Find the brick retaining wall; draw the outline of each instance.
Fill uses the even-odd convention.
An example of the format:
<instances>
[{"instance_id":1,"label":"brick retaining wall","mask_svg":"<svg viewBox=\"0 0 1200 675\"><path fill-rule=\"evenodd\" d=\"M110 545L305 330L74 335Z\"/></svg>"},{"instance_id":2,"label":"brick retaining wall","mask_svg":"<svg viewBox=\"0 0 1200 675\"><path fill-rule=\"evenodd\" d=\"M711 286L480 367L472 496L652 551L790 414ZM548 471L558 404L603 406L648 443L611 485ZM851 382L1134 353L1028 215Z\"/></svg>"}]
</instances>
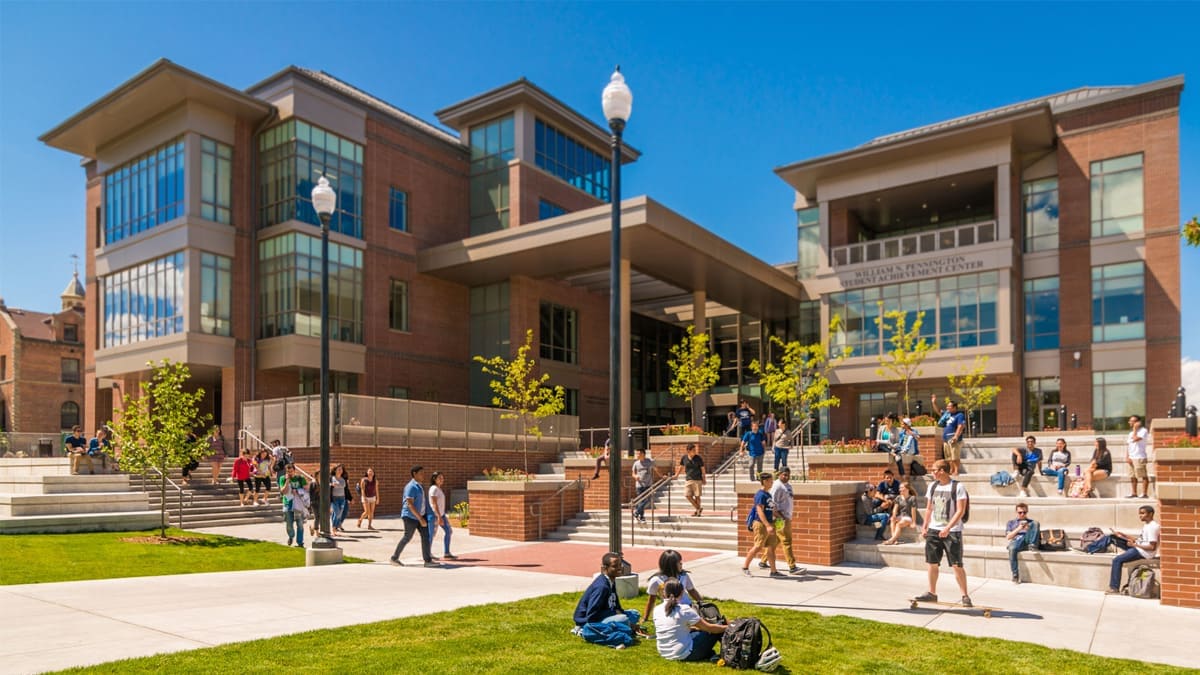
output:
<instances>
[{"instance_id":1,"label":"brick retaining wall","mask_svg":"<svg viewBox=\"0 0 1200 675\"><path fill-rule=\"evenodd\" d=\"M582 510L581 490L568 487L556 496L557 491L570 483L563 481L469 481L468 487L471 506L470 531L472 535L520 541L536 541ZM539 510L541 514L540 533L538 515Z\"/></svg>"},{"instance_id":2,"label":"brick retaining wall","mask_svg":"<svg viewBox=\"0 0 1200 675\"><path fill-rule=\"evenodd\" d=\"M794 514L792 524L793 552L798 562L821 565L835 565L844 561L844 544L855 538L855 501L861 488L860 481L842 481L801 483L793 481ZM736 488L738 497L738 554L744 556L753 545L753 535L744 525L753 504L754 495L761 486L757 483L738 483ZM777 560L784 560L782 548L777 553Z\"/></svg>"}]
</instances>

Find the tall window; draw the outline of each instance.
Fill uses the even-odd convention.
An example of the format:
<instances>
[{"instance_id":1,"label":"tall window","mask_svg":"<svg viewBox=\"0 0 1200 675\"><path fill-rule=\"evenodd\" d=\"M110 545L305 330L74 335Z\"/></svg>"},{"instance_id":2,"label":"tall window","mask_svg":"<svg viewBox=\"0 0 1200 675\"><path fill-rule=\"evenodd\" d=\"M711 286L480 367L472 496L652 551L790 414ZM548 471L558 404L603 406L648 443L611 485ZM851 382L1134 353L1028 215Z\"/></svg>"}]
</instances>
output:
<instances>
[{"instance_id":1,"label":"tall window","mask_svg":"<svg viewBox=\"0 0 1200 675\"><path fill-rule=\"evenodd\" d=\"M1093 237L1143 232L1143 155L1139 154L1091 162L1091 228Z\"/></svg>"},{"instance_id":2,"label":"tall window","mask_svg":"<svg viewBox=\"0 0 1200 675\"><path fill-rule=\"evenodd\" d=\"M200 306L200 330L204 333L226 336L231 335L231 306L232 298L231 261L228 257L207 253L201 253Z\"/></svg>"},{"instance_id":3,"label":"tall window","mask_svg":"<svg viewBox=\"0 0 1200 675\"><path fill-rule=\"evenodd\" d=\"M535 123L535 161L537 166L558 177L564 181L604 202L610 201L609 188L609 175L611 160L585 146L566 134L538 118Z\"/></svg>"},{"instance_id":4,"label":"tall window","mask_svg":"<svg viewBox=\"0 0 1200 675\"><path fill-rule=\"evenodd\" d=\"M105 244L112 243L162 224L184 214L185 157L183 137L179 137L109 171L105 176Z\"/></svg>"},{"instance_id":5,"label":"tall window","mask_svg":"<svg viewBox=\"0 0 1200 675\"><path fill-rule=\"evenodd\" d=\"M80 363L79 359L73 358L61 358L61 382L66 383L71 383L76 384L81 382L80 373Z\"/></svg>"},{"instance_id":6,"label":"tall window","mask_svg":"<svg viewBox=\"0 0 1200 675\"><path fill-rule=\"evenodd\" d=\"M551 202L544 200L539 200L539 220L543 220L565 214L567 209Z\"/></svg>"},{"instance_id":7,"label":"tall window","mask_svg":"<svg viewBox=\"0 0 1200 675\"><path fill-rule=\"evenodd\" d=\"M68 430L80 423L80 411L79 406L76 402L68 401L62 404L60 408L60 429Z\"/></svg>"},{"instance_id":8,"label":"tall window","mask_svg":"<svg viewBox=\"0 0 1200 675\"><path fill-rule=\"evenodd\" d=\"M260 337L265 338L291 334L320 337L320 295L321 247L320 238L293 232L259 242L259 277ZM331 339L362 344L363 338L363 252L359 249L330 242L329 247L329 335Z\"/></svg>"},{"instance_id":9,"label":"tall window","mask_svg":"<svg viewBox=\"0 0 1200 675\"><path fill-rule=\"evenodd\" d=\"M1053 349L1059 348L1059 277L1047 277L1038 279L1025 280L1024 287L1025 351Z\"/></svg>"},{"instance_id":10,"label":"tall window","mask_svg":"<svg viewBox=\"0 0 1200 675\"><path fill-rule=\"evenodd\" d=\"M798 256L797 261L797 277L801 279L808 278L814 275L820 263L820 240L819 207L797 210Z\"/></svg>"},{"instance_id":11,"label":"tall window","mask_svg":"<svg viewBox=\"0 0 1200 675\"><path fill-rule=\"evenodd\" d=\"M1145 410L1145 370L1135 370L1101 371L1093 373L1093 426L1096 431L1121 431L1129 429L1128 419L1133 414L1143 415Z\"/></svg>"},{"instance_id":12,"label":"tall window","mask_svg":"<svg viewBox=\"0 0 1200 675\"><path fill-rule=\"evenodd\" d=\"M579 396L579 389L564 388L564 408L562 414L573 416L578 416L579 412L578 404Z\"/></svg>"},{"instance_id":13,"label":"tall window","mask_svg":"<svg viewBox=\"0 0 1200 675\"><path fill-rule=\"evenodd\" d=\"M0 355L0 381L6 380L8 379L7 372L7 355Z\"/></svg>"},{"instance_id":14,"label":"tall window","mask_svg":"<svg viewBox=\"0 0 1200 675\"><path fill-rule=\"evenodd\" d=\"M201 138L201 217L217 222L227 224L231 222L232 160L232 147L208 138Z\"/></svg>"},{"instance_id":15,"label":"tall window","mask_svg":"<svg viewBox=\"0 0 1200 675\"><path fill-rule=\"evenodd\" d=\"M361 239L364 185L363 170L363 146L301 120L291 119L261 133L258 138L260 157L260 228L294 219L319 226L320 221L311 202L311 191L321 175L325 176L337 193L336 210L330 221L330 230Z\"/></svg>"},{"instance_id":16,"label":"tall window","mask_svg":"<svg viewBox=\"0 0 1200 675\"><path fill-rule=\"evenodd\" d=\"M1059 213L1058 177L1051 177L1023 183L1025 252L1058 249Z\"/></svg>"},{"instance_id":17,"label":"tall window","mask_svg":"<svg viewBox=\"0 0 1200 675\"><path fill-rule=\"evenodd\" d=\"M573 364L578 363L578 350L577 315L576 310L550 303L542 302L540 306L540 354L542 358Z\"/></svg>"},{"instance_id":18,"label":"tall window","mask_svg":"<svg viewBox=\"0 0 1200 675\"><path fill-rule=\"evenodd\" d=\"M391 229L404 232L408 232L408 214L407 193L393 186L389 188L389 218L388 222Z\"/></svg>"},{"instance_id":19,"label":"tall window","mask_svg":"<svg viewBox=\"0 0 1200 675\"><path fill-rule=\"evenodd\" d=\"M177 252L155 260L148 261L99 278L103 299L103 347L107 348L184 332L184 314L185 266L183 252Z\"/></svg>"},{"instance_id":20,"label":"tall window","mask_svg":"<svg viewBox=\"0 0 1200 675\"><path fill-rule=\"evenodd\" d=\"M1093 342L1119 341L1144 338L1145 333L1144 272L1144 263L1139 261L1093 267L1091 271L1092 281L1092 310Z\"/></svg>"},{"instance_id":21,"label":"tall window","mask_svg":"<svg viewBox=\"0 0 1200 675\"><path fill-rule=\"evenodd\" d=\"M78 335L78 326L75 324L64 324L63 329L63 342L77 343L79 342Z\"/></svg>"},{"instance_id":22,"label":"tall window","mask_svg":"<svg viewBox=\"0 0 1200 675\"><path fill-rule=\"evenodd\" d=\"M513 115L508 115L470 129L471 156L470 179L470 235L476 235L509 228L509 170L507 164L514 156Z\"/></svg>"},{"instance_id":23,"label":"tall window","mask_svg":"<svg viewBox=\"0 0 1200 675\"><path fill-rule=\"evenodd\" d=\"M389 328L393 330L409 331L408 284L404 281L392 279L390 283L389 302Z\"/></svg>"},{"instance_id":24,"label":"tall window","mask_svg":"<svg viewBox=\"0 0 1200 675\"><path fill-rule=\"evenodd\" d=\"M485 286L473 287L470 292L470 351L470 355L480 355L488 358L495 356L511 357L509 301L509 285L506 281ZM492 405L492 394L489 384L489 378L476 366L470 369L470 404L475 405Z\"/></svg>"}]
</instances>

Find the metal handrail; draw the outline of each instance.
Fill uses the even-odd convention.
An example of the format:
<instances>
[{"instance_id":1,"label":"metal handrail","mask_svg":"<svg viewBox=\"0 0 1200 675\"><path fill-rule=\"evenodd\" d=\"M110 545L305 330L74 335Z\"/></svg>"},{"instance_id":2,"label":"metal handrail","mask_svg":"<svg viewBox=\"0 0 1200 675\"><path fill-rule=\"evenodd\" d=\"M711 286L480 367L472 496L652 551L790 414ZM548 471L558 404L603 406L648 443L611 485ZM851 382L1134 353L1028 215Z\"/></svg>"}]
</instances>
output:
<instances>
[{"instance_id":1,"label":"metal handrail","mask_svg":"<svg viewBox=\"0 0 1200 675\"><path fill-rule=\"evenodd\" d=\"M677 478L677 473L671 472L654 483L644 493L636 496L625 505L629 510L631 521L629 530L630 538L629 542L630 546L635 545L635 527L633 519L637 506L651 500L670 483ZM656 504L652 501L650 507L651 512L650 529L655 530L655 518ZM671 512L671 493L668 488L667 492L668 500L668 518Z\"/></svg>"},{"instance_id":2,"label":"metal handrail","mask_svg":"<svg viewBox=\"0 0 1200 675\"><path fill-rule=\"evenodd\" d=\"M542 517L545 504L556 497L559 497L560 515L560 522L565 522L565 507L563 495L568 488L577 487L582 492L591 481L580 476L562 486L552 494L534 504L529 505L530 517L536 517L538 521L538 532L537 539L540 540L543 534L543 521Z\"/></svg>"},{"instance_id":3,"label":"metal handrail","mask_svg":"<svg viewBox=\"0 0 1200 675\"><path fill-rule=\"evenodd\" d=\"M183 487L176 483L168 476L162 472L159 468L151 466L149 469L158 475L175 489L178 494L179 511L178 526L182 530L184 526L184 501L185 491ZM191 506L193 491L186 491L188 498L188 505Z\"/></svg>"}]
</instances>

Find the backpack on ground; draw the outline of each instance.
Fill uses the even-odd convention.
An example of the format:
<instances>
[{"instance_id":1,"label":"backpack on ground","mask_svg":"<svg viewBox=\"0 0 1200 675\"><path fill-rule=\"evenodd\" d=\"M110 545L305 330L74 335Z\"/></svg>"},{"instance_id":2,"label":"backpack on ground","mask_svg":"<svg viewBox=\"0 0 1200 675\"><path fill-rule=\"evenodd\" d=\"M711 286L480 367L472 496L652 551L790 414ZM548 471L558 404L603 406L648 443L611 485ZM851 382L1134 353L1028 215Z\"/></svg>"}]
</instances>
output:
<instances>
[{"instance_id":1,"label":"backpack on ground","mask_svg":"<svg viewBox=\"0 0 1200 675\"><path fill-rule=\"evenodd\" d=\"M953 514L957 512L957 499L956 495L957 491L958 481L952 480L950 484L950 494L951 508L950 517L953 518ZM969 493L968 496L967 504L960 522L965 524L969 521L970 515L970 506Z\"/></svg>"},{"instance_id":2,"label":"backpack on ground","mask_svg":"<svg viewBox=\"0 0 1200 675\"><path fill-rule=\"evenodd\" d=\"M1134 566L1129 575L1128 581L1121 591L1131 597L1147 599L1158 599L1160 595L1160 586L1157 576L1157 570L1150 564L1143 563Z\"/></svg>"},{"instance_id":3,"label":"backpack on ground","mask_svg":"<svg viewBox=\"0 0 1200 675\"><path fill-rule=\"evenodd\" d=\"M1069 488L1067 494L1068 498L1088 498L1088 493L1085 479L1081 477L1074 479Z\"/></svg>"},{"instance_id":4,"label":"backpack on ground","mask_svg":"<svg viewBox=\"0 0 1200 675\"><path fill-rule=\"evenodd\" d=\"M1044 529L1039 531L1038 549L1042 551L1066 551L1068 547L1068 540L1064 530L1060 529Z\"/></svg>"},{"instance_id":5,"label":"backpack on ground","mask_svg":"<svg viewBox=\"0 0 1200 675\"><path fill-rule=\"evenodd\" d=\"M990 484L994 487L1005 487L1012 484L1015 480L1010 473L1004 470L1000 470L993 474L990 479Z\"/></svg>"},{"instance_id":6,"label":"backpack on ground","mask_svg":"<svg viewBox=\"0 0 1200 675\"><path fill-rule=\"evenodd\" d=\"M1092 526L1086 529L1079 539L1079 548L1089 553L1093 553L1100 552L1108 548L1109 540L1101 528Z\"/></svg>"},{"instance_id":7,"label":"backpack on ground","mask_svg":"<svg viewBox=\"0 0 1200 675\"><path fill-rule=\"evenodd\" d=\"M771 647L772 643L769 631L761 621L755 617L737 619L726 628L721 640L721 659L727 667L746 670L755 668L764 649ZM763 645L763 633L766 633L766 646Z\"/></svg>"},{"instance_id":8,"label":"backpack on ground","mask_svg":"<svg viewBox=\"0 0 1200 675\"><path fill-rule=\"evenodd\" d=\"M909 471L911 476L916 477L927 475L927 469L921 462L914 458L914 459L910 465Z\"/></svg>"},{"instance_id":9,"label":"backpack on ground","mask_svg":"<svg viewBox=\"0 0 1200 675\"><path fill-rule=\"evenodd\" d=\"M716 604L708 601L703 601L696 604L696 609L701 618L709 623L716 624L723 624L727 623L725 616L720 611Z\"/></svg>"}]
</instances>

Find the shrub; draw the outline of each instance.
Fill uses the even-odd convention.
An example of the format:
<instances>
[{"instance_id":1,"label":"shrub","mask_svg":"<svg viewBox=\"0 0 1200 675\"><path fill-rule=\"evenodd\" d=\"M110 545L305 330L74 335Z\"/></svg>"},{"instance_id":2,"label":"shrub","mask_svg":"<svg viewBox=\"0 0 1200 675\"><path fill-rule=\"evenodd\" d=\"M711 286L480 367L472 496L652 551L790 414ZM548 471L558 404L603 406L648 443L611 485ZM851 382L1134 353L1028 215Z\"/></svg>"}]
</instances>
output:
<instances>
[{"instance_id":1,"label":"shrub","mask_svg":"<svg viewBox=\"0 0 1200 675\"><path fill-rule=\"evenodd\" d=\"M932 416L926 414L922 414L911 419L912 426L917 427L931 427L936 425L936 419Z\"/></svg>"},{"instance_id":2,"label":"shrub","mask_svg":"<svg viewBox=\"0 0 1200 675\"><path fill-rule=\"evenodd\" d=\"M667 436L692 435L713 435L694 425L678 424L676 425L666 425L661 428L662 435Z\"/></svg>"},{"instance_id":3,"label":"shrub","mask_svg":"<svg viewBox=\"0 0 1200 675\"><path fill-rule=\"evenodd\" d=\"M1164 448L1200 448L1200 436L1193 436L1181 435L1157 446Z\"/></svg>"},{"instance_id":4,"label":"shrub","mask_svg":"<svg viewBox=\"0 0 1200 675\"><path fill-rule=\"evenodd\" d=\"M469 503L464 501L454 505L452 508L452 513L453 517L457 518L460 524L460 527L468 527L470 512L470 507Z\"/></svg>"},{"instance_id":5,"label":"shrub","mask_svg":"<svg viewBox=\"0 0 1200 675\"><path fill-rule=\"evenodd\" d=\"M837 441L830 439L821 442L821 446L825 453L830 454L851 454L872 452L874 449L874 444L867 440L854 439Z\"/></svg>"},{"instance_id":6,"label":"shrub","mask_svg":"<svg viewBox=\"0 0 1200 675\"><path fill-rule=\"evenodd\" d=\"M483 470L483 474L487 480L500 481L528 481L533 480L532 474L527 473L521 469L513 468L504 469L496 467Z\"/></svg>"}]
</instances>

